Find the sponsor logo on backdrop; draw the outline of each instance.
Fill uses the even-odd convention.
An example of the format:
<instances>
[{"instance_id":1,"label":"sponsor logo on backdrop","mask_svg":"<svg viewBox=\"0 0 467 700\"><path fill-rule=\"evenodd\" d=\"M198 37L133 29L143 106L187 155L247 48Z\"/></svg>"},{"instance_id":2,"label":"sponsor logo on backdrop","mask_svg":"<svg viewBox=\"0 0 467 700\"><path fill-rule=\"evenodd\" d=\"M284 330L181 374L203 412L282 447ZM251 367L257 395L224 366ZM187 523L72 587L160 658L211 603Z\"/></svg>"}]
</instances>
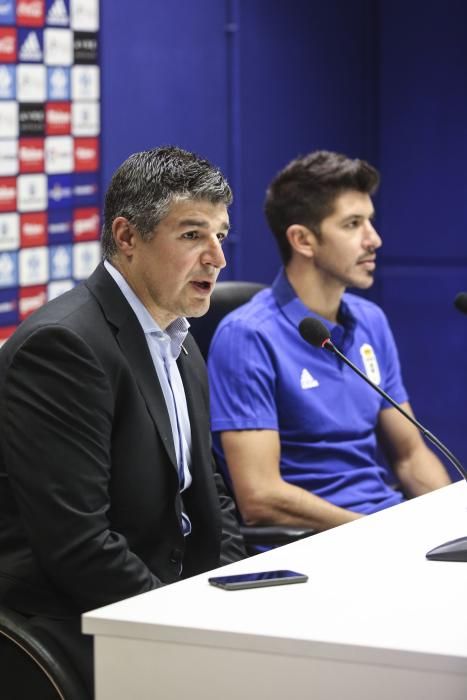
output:
<instances>
[{"instance_id":1,"label":"sponsor logo on backdrop","mask_svg":"<svg viewBox=\"0 0 467 700\"><path fill-rule=\"evenodd\" d=\"M57 175L50 175L48 178L48 205L49 209L66 208L71 208L73 199L72 174L59 174Z\"/></svg>"},{"instance_id":2,"label":"sponsor logo on backdrop","mask_svg":"<svg viewBox=\"0 0 467 700\"><path fill-rule=\"evenodd\" d=\"M18 282L18 252L4 252L0 254L0 288L4 288L17 286Z\"/></svg>"},{"instance_id":3,"label":"sponsor logo on backdrop","mask_svg":"<svg viewBox=\"0 0 467 700\"><path fill-rule=\"evenodd\" d=\"M98 138L76 138L74 141L74 152L75 172L95 171L99 168Z\"/></svg>"},{"instance_id":4,"label":"sponsor logo on backdrop","mask_svg":"<svg viewBox=\"0 0 467 700\"><path fill-rule=\"evenodd\" d=\"M7 27L0 27L0 63L15 63L17 59L17 33L16 29Z\"/></svg>"},{"instance_id":5,"label":"sponsor logo on backdrop","mask_svg":"<svg viewBox=\"0 0 467 700\"><path fill-rule=\"evenodd\" d=\"M19 291L19 306L20 320L23 320L32 313L40 308L47 300L47 293L45 285L38 286L34 286L21 288Z\"/></svg>"},{"instance_id":6,"label":"sponsor logo on backdrop","mask_svg":"<svg viewBox=\"0 0 467 700\"><path fill-rule=\"evenodd\" d=\"M87 278L99 263L101 258L101 249L99 241L93 241L91 242L78 243L73 246L73 278L78 281Z\"/></svg>"},{"instance_id":7,"label":"sponsor logo on backdrop","mask_svg":"<svg viewBox=\"0 0 467 700\"><path fill-rule=\"evenodd\" d=\"M76 242L94 240L99 238L100 219L98 208L85 208L75 209L73 213L73 240Z\"/></svg>"},{"instance_id":8,"label":"sponsor logo on backdrop","mask_svg":"<svg viewBox=\"0 0 467 700\"><path fill-rule=\"evenodd\" d=\"M74 282L70 279L67 280L53 281L48 284L47 289L47 297L49 301L55 298L68 291L74 287Z\"/></svg>"},{"instance_id":9,"label":"sponsor logo on backdrop","mask_svg":"<svg viewBox=\"0 0 467 700\"><path fill-rule=\"evenodd\" d=\"M16 94L16 67L7 65L0 65L0 99L11 100L15 98Z\"/></svg>"},{"instance_id":10,"label":"sponsor logo on backdrop","mask_svg":"<svg viewBox=\"0 0 467 700\"><path fill-rule=\"evenodd\" d=\"M14 331L20 321L51 299L71 289L77 282L89 276L101 259L100 232L99 142L100 128L99 10L99 0L0 0L0 343Z\"/></svg>"},{"instance_id":11,"label":"sponsor logo on backdrop","mask_svg":"<svg viewBox=\"0 0 467 700\"><path fill-rule=\"evenodd\" d=\"M96 64L98 61L98 41L97 34L88 32L74 32L74 62L78 64Z\"/></svg>"},{"instance_id":12,"label":"sponsor logo on backdrop","mask_svg":"<svg viewBox=\"0 0 467 700\"><path fill-rule=\"evenodd\" d=\"M70 20L72 29L76 31L89 31L94 32L98 30L99 26L99 5L98 0L80 0L80 2L73 2L71 5L71 15Z\"/></svg>"},{"instance_id":13,"label":"sponsor logo on backdrop","mask_svg":"<svg viewBox=\"0 0 467 700\"><path fill-rule=\"evenodd\" d=\"M73 33L68 29L51 29L44 29L44 58L46 65L69 66L73 63Z\"/></svg>"},{"instance_id":14,"label":"sponsor logo on backdrop","mask_svg":"<svg viewBox=\"0 0 467 700\"><path fill-rule=\"evenodd\" d=\"M63 209L58 209L54 210L50 210L48 214L48 241L49 245L67 243L71 243L73 239L73 235L72 214L71 210Z\"/></svg>"},{"instance_id":15,"label":"sponsor logo on backdrop","mask_svg":"<svg viewBox=\"0 0 467 700\"><path fill-rule=\"evenodd\" d=\"M0 0L0 24L14 24L16 18L15 15L15 11L14 0Z\"/></svg>"},{"instance_id":16,"label":"sponsor logo on backdrop","mask_svg":"<svg viewBox=\"0 0 467 700\"><path fill-rule=\"evenodd\" d=\"M48 102L46 106L45 118L46 122L46 133L48 136L53 135L66 135L71 133L71 107L69 102Z\"/></svg>"},{"instance_id":17,"label":"sponsor logo on backdrop","mask_svg":"<svg viewBox=\"0 0 467 700\"><path fill-rule=\"evenodd\" d=\"M72 270L72 244L66 245L52 246L49 250L49 259L50 279L54 280L70 278Z\"/></svg>"},{"instance_id":18,"label":"sponsor logo on backdrop","mask_svg":"<svg viewBox=\"0 0 467 700\"><path fill-rule=\"evenodd\" d=\"M21 214L20 219L20 231L21 247L34 247L46 245L47 241L47 212L36 212L34 213Z\"/></svg>"},{"instance_id":19,"label":"sponsor logo on backdrop","mask_svg":"<svg viewBox=\"0 0 467 700\"><path fill-rule=\"evenodd\" d=\"M0 214L0 252L15 250L19 247L19 243L20 239L19 234L19 215L15 212L4 214Z\"/></svg>"},{"instance_id":20,"label":"sponsor logo on backdrop","mask_svg":"<svg viewBox=\"0 0 467 700\"><path fill-rule=\"evenodd\" d=\"M17 0L16 7L16 16L18 25L23 26L43 26L45 19L45 13L44 0Z\"/></svg>"},{"instance_id":21,"label":"sponsor logo on backdrop","mask_svg":"<svg viewBox=\"0 0 467 700\"><path fill-rule=\"evenodd\" d=\"M0 212L8 212L16 210L17 198L17 185L16 178L12 177L2 177L0 180Z\"/></svg>"},{"instance_id":22,"label":"sponsor logo on backdrop","mask_svg":"<svg viewBox=\"0 0 467 700\"><path fill-rule=\"evenodd\" d=\"M1 103L0 116L0 138L16 138L18 135L18 104L14 101L6 101Z\"/></svg>"},{"instance_id":23,"label":"sponsor logo on backdrop","mask_svg":"<svg viewBox=\"0 0 467 700\"><path fill-rule=\"evenodd\" d=\"M98 204L98 200L99 190L97 173L75 173L73 176L73 203L75 207L80 207Z\"/></svg>"},{"instance_id":24,"label":"sponsor logo on backdrop","mask_svg":"<svg viewBox=\"0 0 467 700\"><path fill-rule=\"evenodd\" d=\"M17 179L17 187L18 211L22 212L41 211L46 209L47 201L47 179L45 174L34 174L32 175L20 175Z\"/></svg>"},{"instance_id":25,"label":"sponsor logo on backdrop","mask_svg":"<svg viewBox=\"0 0 467 700\"><path fill-rule=\"evenodd\" d=\"M44 171L44 138L21 138L19 142L19 155L20 173L39 173Z\"/></svg>"},{"instance_id":26,"label":"sponsor logo on backdrop","mask_svg":"<svg viewBox=\"0 0 467 700\"><path fill-rule=\"evenodd\" d=\"M7 176L16 175L18 171L18 144L17 140L0 140L0 176Z\"/></svg>"},{"instance_id":27,"label":"sponsor logo on backdrop","mask_svg":"<svg viewBox=\"0 0 467 700\"><path fill-rule=\"evenodd\" d=\"M52 101L69 100L71 95L71 88L70 69L61 67L53 68L47 67L47 98Z\"/></svg>"},{"instance_id":28,"label":"sponsor logo on backdrop","mask_svg":"<svg viewBox=\"0 0 467 700\"><path fill-rule=\"evenodd\" d=\"M71 69L71 89L72 99L77 100L98 100L100 95L99 74L100 76L99 67L97 66L88 66L74 65Z\"/></svg>"},{"instance_id":29,"label":"sponsor logo on backdrop","mask_svg":"<svg viewBox=\"0 0 467 700\"><path fill-rule=\"evenodd\" d=\"M72 102L72 134L75 136L97 136L100 132L100 119L99 106L98 102L80 102Z\"/></svg>"},{"instance_id":30,"label":"sponsor logo on backdrop","mask_svg":"<svg viewBox=\"0 0 467 700\"><path fill-rule=\"evenodd\" d=\"M72 173L74 165L73 140L72 136L51 136L45 138L45 170L47 174L62 173Z\"/></svg>"},{"instance_id":31,"label":"sponsor logo on backdrop","mask_svg":"<svg viewBox=\"0 0 467 700\"><path fill-rule=\"evenodd\" d=\"M20 286L27 286L39 284L45 284L48 280L49 275L48 262L48 248L44 246L41 247L27 248L19 250L19 280Z\"/></svg>"},{"instance_id":32,"label":"sponsor logo on backdrop","mask_svg":"<svg viewBox=\"0 0 467 700\"><path fill-rule=\"evenodd\" d=\"M44 136L45 128L45 115L43 103L25 103L19 105L19 130L20 136Z\"/></svg>"},{"instance_id":33,"label":"sponsor logo on backdrop","mask_svg":"<svg viewBox=\"0 0 467 700\"><path fill-rule=\"evenodd\" d=\"M1 290L0 293L0 326L9 325L19 323L18 314L17 289Z\"/></svg>"},{"instance_id":34,"label":"sponsor logo on backdrop","mask_svg":"<svg viewBox=\"0 0 467 700\"><path fill-rule=\"evenodd\" d=\"M70 22L69 7L69 0L47 0L46 13L46 24L52 26L68 27Z\"/></svg>"},{"instance_id":35,"label":"sponsor logo on backdrop","mask_svg":"<svg viewBox=\"0 0 467 700\"><path fill-rule=\"evenodd\" d=\"M46 71L45 66L41 65L27 64L19 64L17 67L17 99L21 102L44 102L46 98Z\"/></svg>"},{"instance_id":36,"label":"sponsor logo on backdrop","mask_svg":"<svg viewBox=\"0 0 467 700\"><path fill-rule=\"evenodd\" d=\"M24 29L20 29L18 33L18 60L24 62L43 62L43 35L42 30Z\"/></svg>"}]
</instances>

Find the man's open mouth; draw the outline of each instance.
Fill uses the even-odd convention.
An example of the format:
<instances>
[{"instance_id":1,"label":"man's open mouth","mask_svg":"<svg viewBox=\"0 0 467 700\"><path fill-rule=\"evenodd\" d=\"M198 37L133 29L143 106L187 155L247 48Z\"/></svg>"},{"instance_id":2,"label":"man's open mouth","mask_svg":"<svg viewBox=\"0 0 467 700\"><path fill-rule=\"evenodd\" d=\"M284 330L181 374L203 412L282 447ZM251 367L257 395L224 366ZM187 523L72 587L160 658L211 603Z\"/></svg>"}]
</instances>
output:
<instances>
[{"instance_id":1,"label":"man's open mouth","mask_svg":"<svg viewBox=\"0 0 467 700\"><path fill-rule=\"evenodd\" d=\"M213 283L208 281L193 281L192 284L197 288L204 291L210 291L213 285Z\"/></svg>"}]
</instances>

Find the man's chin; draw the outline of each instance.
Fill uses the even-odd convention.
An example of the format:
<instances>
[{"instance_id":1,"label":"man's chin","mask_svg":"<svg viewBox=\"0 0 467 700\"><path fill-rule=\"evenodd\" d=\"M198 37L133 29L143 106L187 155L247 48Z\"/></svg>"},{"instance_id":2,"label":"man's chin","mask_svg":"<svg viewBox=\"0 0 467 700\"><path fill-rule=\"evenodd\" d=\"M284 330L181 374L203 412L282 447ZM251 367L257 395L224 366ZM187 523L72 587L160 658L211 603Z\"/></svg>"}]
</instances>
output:
<instances>
[{"instance_id":1,"label":"man's chin","mask_svg":"<svg viewBox=\"0 0 467 700\"><path fill-rule=\"evenodd\" d=\"M365 290L370 288L374 283L374 274L368 274L365 278L361 278L353 280L347 285L347 287L361 290Z\"/></svg>"},{"instance_id":2,"label":"man's chin","mask_svg":"<svg viewBox=\"0 0 467 700\"><path fill-rule=\"evenodd\" d=\"M202 316L206 314L210 307L210 297L201 300L197 303L191 303L190 307L184 315L188 318L197 318Z\"/></svg>"}]
</instances>

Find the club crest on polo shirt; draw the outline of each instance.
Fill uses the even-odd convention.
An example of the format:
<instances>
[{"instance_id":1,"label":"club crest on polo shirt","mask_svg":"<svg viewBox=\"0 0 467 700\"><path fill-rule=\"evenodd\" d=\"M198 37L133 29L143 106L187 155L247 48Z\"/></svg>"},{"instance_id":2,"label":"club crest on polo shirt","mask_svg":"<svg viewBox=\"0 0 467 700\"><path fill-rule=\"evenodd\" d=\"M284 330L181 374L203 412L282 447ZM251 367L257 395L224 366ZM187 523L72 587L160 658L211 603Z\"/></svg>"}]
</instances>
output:
<instances>
[{"instance_id":1,"label":"club crest on polo shirt","mask_svg":"<svg viewBox=\"0 0 467 700\"><path fill-rule=\"evenodd\" d=\"M305 367L301 372L300 381L301 389L305 390L318 387L319 383L311 374Z\"/></svg>"},{"instance_id":2,"label":"club crest on polo shirt","mask_svg":"<svg viewBox=\"0 0 467 700\"><path fill-rule=\"evenodd\" d=\"M376 384L379 385L381 381L381 376L379 367L375 353L371 345L365 342L360 348L360 352L367 377Z\"/></svg>"}]
</instances>

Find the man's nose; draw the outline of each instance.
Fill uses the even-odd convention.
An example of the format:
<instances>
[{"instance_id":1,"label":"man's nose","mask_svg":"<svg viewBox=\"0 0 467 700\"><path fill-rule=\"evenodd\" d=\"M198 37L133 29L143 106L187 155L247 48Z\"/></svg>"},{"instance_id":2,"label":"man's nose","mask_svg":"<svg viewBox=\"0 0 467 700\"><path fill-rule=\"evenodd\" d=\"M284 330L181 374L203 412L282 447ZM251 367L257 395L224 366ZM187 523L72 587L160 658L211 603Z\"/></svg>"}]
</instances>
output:
<instances>
[{"instance_id":1,"label":"man's nose","mask_svg":"<svg viewBox=\"0 0 467 700\"><path fill-rule=\"evenodd\" d=\"M366 248L377 249L382 245L382 239L374 227L371 221L367 221L365 229L364 245Z\"/></svg>"},{"instance_id":2,"label":"man's nose","mask_svg":"<svg viewBox=\"0 0 467 700\"><path fill-rule=\"evenodd\" d=\"M216 235L210 240L208 245L202 256L202 263L207 265L211 265L218 269L223 269L226 265L226 261L222 246L220 241Z\"/></svg>"}]
</instances>

